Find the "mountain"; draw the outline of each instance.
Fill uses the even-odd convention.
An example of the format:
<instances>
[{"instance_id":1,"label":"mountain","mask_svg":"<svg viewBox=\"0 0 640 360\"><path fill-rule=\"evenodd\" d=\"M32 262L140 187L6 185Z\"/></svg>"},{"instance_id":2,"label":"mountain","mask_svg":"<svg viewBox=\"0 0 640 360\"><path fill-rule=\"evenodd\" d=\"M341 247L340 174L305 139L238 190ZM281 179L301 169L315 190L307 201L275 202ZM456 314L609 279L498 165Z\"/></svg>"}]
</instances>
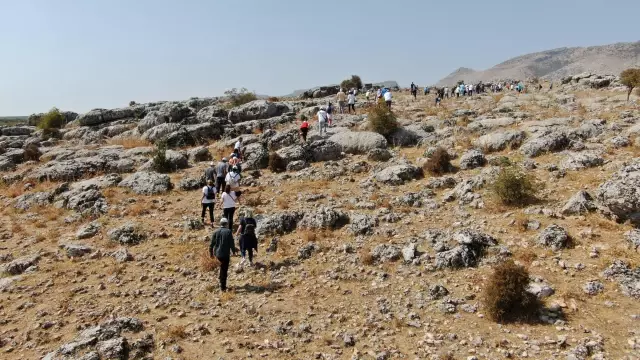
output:
<instances>
[{"instance_id":1,"label":"mountain","mask_svg":"<svg viewBox=\"0 0 640 360\"><path fill-rule=\"evenodd\" d=\"M460 80L468 82L488 81L500 79L523 79L535 77L546 79L557 80L563 77L586 72L591 72L601 74L618 74L628 67L640 66L640 41L629 43L618 43L600 46L561 48L519 56L506 61L486 70L478 71L467 68L460 68L439 81L437 85L441 86L453 84Z\"/></svg>"}]
</instances>

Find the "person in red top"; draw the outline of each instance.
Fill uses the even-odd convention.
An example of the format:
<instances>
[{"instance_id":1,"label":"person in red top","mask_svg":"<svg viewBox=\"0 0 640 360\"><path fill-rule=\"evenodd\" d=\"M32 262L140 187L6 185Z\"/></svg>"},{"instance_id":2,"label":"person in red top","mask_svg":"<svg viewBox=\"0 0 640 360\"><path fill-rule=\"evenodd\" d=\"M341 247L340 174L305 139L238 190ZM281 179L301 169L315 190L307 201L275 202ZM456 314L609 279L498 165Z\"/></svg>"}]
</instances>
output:
<instances>
[{"instance_id":1,"label":"person in red top","mask_svg":"<svg viewBox=\"0 0 640 360\"><path fill-rule=\"evenodd\" d=\"M309 124L306 118L302 118L302 122L300 127L300 131L303 142L306 142L307 135L309 128Z\"/></svg>"}]
</instances>

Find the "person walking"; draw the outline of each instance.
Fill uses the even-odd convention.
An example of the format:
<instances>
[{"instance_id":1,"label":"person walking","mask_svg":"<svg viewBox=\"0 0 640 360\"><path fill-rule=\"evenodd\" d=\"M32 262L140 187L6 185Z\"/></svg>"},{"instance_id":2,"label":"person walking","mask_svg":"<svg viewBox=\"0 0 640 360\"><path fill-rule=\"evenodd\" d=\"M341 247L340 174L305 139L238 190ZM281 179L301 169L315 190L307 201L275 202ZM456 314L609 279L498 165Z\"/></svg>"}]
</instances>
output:
<instances>
[{"instance_id":1,"label":"person walking","mask_svg":"<svg viewBox=\"0 0 640 360\"><path fill-rule=\"evenodd\" d=\"M370 100L371 93L368 89L365 94L365 98L367 103L368 104Z\"/></svg>"},{"instance_id":2,"label":"person walking","mask_svg":"<svg viewBox=\"0 0 640 360\"><path fill-rule=\"evenodd\" d=\"M223 210L223 215L228 221L228 226L230 230L232 230L233 222L233 216L238 203L238 198L235 191L231 191L231 185L227 184L223 193L221 197L221 201Z\"/></svg>"},{"instance_id":3,"label":"person walking","mask_svg":"<svg viewBox=\"0 0 640 360\"><path fill-rule=\"evenodd\" d=\"M237 166L233 166L230 172L228 172L225 179L226 185L226 186L230 186L231 190L235 192L239 190L240 186L239 181L241 180L241 176L239 172L239 170Z\"/></svg>"},{"instance_id":4,"label":"person walking","mask_svg":"<svg viewBox=\"0 0 640 360\"><path fill-rule=\"evenodd\" d=\"M237 252L237 247L236 249L233 236L232 231L226 227L229 223L225 217L220 220L220 227L212 234L209 249L209 255L212 259L215 256L220 263L220 268L219 279L221 291L226 292L227 290L227 279L231 252L235 256Z\"/></svg>"},{"instance_id":5,"label":"person walking","mask_svg":"<svg viewBox=\"0 0 640 360\"><path fill-rule=\"evenodd\" d=\"M216 189L213 185L213 180L208 178L207 184L202 190L202 197L201 201L202 207L202 211L201 215L202 223L205 224L205 220L206 210L209 209L209 215L211 223L211 227L215 226L214 225L214 205L215 201Z\"/></svg>"},{"instance_id":6,"label":"person walking","mask_svg":"<svg viewBox=\"0 0 640 360\"><path fill-rule=\"evenodd\" d=\"M210 181L208 180L215 181L216 175L216 171L215 164L212 160L209 165L211 165L206 169L205 170L205 181Z\"/></svg>"},{"instance_id":7,"label":"person walking","mask_svg":"<svg viewBox=\"0 0 640 360\"><path fill-rule=\"evenodd\" d=\"M414 98L413 102L414 100L415 102L417 95L417 87L412 81L411 86L411 94Z\"/></svg>"},{"instance_id":8,"label":"person walking","mask_svg":"<svg viewBox=\"0 0 640 360\"><path fill-rule=\"evenodd\" d=\"M384 99L387 106L390 111L391 109L392 99L392 95L391 90L387 90L384 94Z\"/></svg>"},{"instance_id":9,"label":"person walking","mask_svg":"<svg viewBox=\"0 0 640 360\"><path fill-rule=\"evenodd\" d=\"M257 222L252 216L252 211L249 209L245 209L243 216L240 221L240 225L237 230L236 236L240 235L239 240L240 248L242 259L242 263L244 263L246 254L248 252L249 257L248 257L250 265L253 265L253 250L257 251L258 242L256 237L255 230L257 226Z\"/></svg>"},{"instance_id":10,"label":"person walking","mask_svg":"<svg viewBox=\"0 0 640 360\"><path fill-rule=\"evenodd\" d=\"M323 129L326 135L327 129L327 122L328 120L327 113L324 108L322 108L318 111L317 115L318 119L318 124L320 136L322 136L323 131Z\"/></svg>"},{"instance_id":11,"label":"person walking","mask_svg":"<svg viewBox=\"0 0 640 360\"><path fill-rule=\"evenodd\" d=\"M354 92L355 91L349 92L348 99L348 111L350 115L352 108L354 113L356 112L355 107L356 96Z\"/></svg>"},{"instance_id":12,"label":"person walking","mask_svg":"<svg viewBox=\"0 0 640 360\"><path fill-rule=\"evenodd\" d=\"M346 102L346 95L342 88L340 88L340 90L337 94L337 98L339 109L340 114L342 114L344 113L344 109Z\"/></svg>"},{"instance_id":13,"label":"person walking","mask_svg":"<svg viewBox=\"0 0 640 360\"><path fill-rule=\"evenodd\" d=\"M302 122L300 126L300 134L303 140L303 142L306 142L307 136L309 129L309 124L306 118L306 117L302 119Z\"/></svg>"},{"instance_id":14,"label":"person walking","mask_svg":"<svg viewBox=\"0 0 640 360\"><path fill-rule=\"evenodd\" d=\"M333 112L334 108L331 102L329 101L326 108L327 116L327 120L328 126L331 126L332 124L333 116Z\"/></svg>"},{"instance_id":15,"label":"person walking","mask_svg":"<svg viewBox=\"0 0 640 360\"><path fill-rule=\"evenodd\" d=\"M226 157L223 157L221 161L216 165L216 186L217 192L218 194L224 190L226 182L225 183L225 178L227 174L228 170L228 165L227 161L228 161Z\"/></svg>"},{"instance_id":16,"label":"person walking","mask_svg":"<svg viewBox=\"0 0 640 360\"><path fill-rule=\"evenodd\" d=\"M242 143L242 137L239 137L237 142L235 143L234 147L234 151L233 151L239 159L241 159L243 158L242 149L243 144Z\"/></svg>"}]
</instances>

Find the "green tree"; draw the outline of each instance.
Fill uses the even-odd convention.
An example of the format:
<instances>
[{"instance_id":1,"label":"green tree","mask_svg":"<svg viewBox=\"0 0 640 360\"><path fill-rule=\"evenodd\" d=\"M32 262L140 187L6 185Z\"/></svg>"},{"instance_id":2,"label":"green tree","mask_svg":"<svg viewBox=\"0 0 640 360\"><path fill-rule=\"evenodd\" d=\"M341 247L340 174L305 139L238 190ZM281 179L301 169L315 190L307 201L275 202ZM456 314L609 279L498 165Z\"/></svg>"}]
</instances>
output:
<instances>
[{"instance_id":1,"label":"green tree","mask_svg":"<svg viewBox=\"0 0 640 360\"><path fill-rule=\"evenodd\" d=\"M224 95L225 94L229 99L234 106L239 106L255 100L257 99L256 93L250 92L245 88L241 88L239 91L237 88L233 88L233 89L225 91Z\"/></svg>"},{"instance_id":2,"label":"green tree","mask_svg":"<svg viewBox=\"0 0 640 360\"><path fill-rule=\"evenodd\" d=\"M350 79L346 79L341 82L340 86L344 89L349 89L353 88L360 89L364 86L363 85L361 78L357 75L352 75Z\"/></svg>"},{"instance_id":3,"label":"green tree","mask_svg":"<svg viewBox=\"0 0 640 360\"><path fill-rule=\"evenodd\" d=\"M53 129L59 129L63 127L65 122L65 118L58 109L54 107L48 112L41 117L37 125L37 127L46 131Z\"/></svg>"},{"instance_id":4,"label":"green tree","mask_svg":"<svg viewBox=\"0 0 640 360\"><path fill-rule=\"evenodd\" d=\"M623 85L627 86L628 91L627 96L627 101L629 101L630 95L635 87L640 87L640 68L632 68L623 71L620 76L620 81Z\"/></svg>"}]
</instances>

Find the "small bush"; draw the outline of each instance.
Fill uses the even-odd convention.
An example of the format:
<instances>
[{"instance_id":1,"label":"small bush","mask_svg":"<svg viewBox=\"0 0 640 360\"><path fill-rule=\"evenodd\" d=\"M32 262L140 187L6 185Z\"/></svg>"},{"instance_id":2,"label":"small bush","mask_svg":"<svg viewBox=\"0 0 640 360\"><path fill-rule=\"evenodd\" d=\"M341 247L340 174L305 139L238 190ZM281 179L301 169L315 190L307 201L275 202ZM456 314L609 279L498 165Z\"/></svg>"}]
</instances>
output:
<instances>
[{"instance_id":1,"label":"small bush","mask_svg":"<svg viewBox=\"0 0 640 360\"><path fill-rule=\"evenodd\" d=\"M510 260L496 266L484 291L484 296L483 301L486 312L493 321L500 322L521 321L531 319L538 308L539 304L535 295L531 294L526 291L529 283L529 275L527 270L523 267L515 264L512 260Z\"/></svg>"},{"instance_id":2,"label":"small bush","mask_svg":"<svg viewBox=\"0 0 640 360\"><path fill-rule=\"evenodd\" d=\"M275 152L271 152L269 155L269 161L268 166L271 171L275 173L278 173L286 171L286 163L284 159L279 155Z\"/></svg>"},{"instance_id":3,"label":"small bush","mask_svg":"<svg viewBox=\"0 0 640 360\"><path fill-rule=\"evenodd\" d=\"M239 106L258 99L254 92L250 92L245 88L238 90L237 88L233 88L233 89L225 91L224 95L225 94L229 99L233 106Z\"/></svg>"},{"instance_id":4,"label":"small bush","mask_svg":"<svg viewBox=\"0 0 640 360\"><path fill-rule=\"evenodd\" d=\"M428 172L432 174L439 175L452 171L452 166L450 162L451 158L447 151L440 147L438 147L424 165L423 170Z\"/></svg>"},{"instance_id":5,"label":"small bush","mask_svg":"<svg viewBox=\"0 0 640 360\"><path fill-rule=\"evenodd\" d=\"M28 144L24 149L24 159L28 161L39 161L41 155L42 155L37 145L33 144Z\"/></svg>"},{"instance_id":6,"label":"small bush","mask_svg":"<svg viewBox=\"0 0 640 360\"><path fill-rule=\"evenodd\" d=\"M215 257L213 258L210 257L208 251L203 251L200 257L200 266L202 271L205 272L211 272L220 267L220 263Z\"/></svg>"},{"instance_id":7,"label":"small bush","mask_svg":"<svg viewBox=\"0 0 640 360\"><path fill-rule=\"evenodd\" d=\"M380 134L384 136L387 136L394 132L399 126L395 115L389 110L387 106L383 104L379 104L368 109L368 118L369 126L371 130Z\"/></svg>"},{"instance_id":8,"label":"small bush","mask_svg":"<svg viewBox=\"0 0 640 360\"><path fill-rule=\"evenodd\" d=\"M157 172L162 173L166 173L171 171L171 167L169 162L166 158L166 154L167 146L166 142L160 140L156 145L153 155L153 160L152 169Z\"/></svg>"},{"instance_id":9,"label":"small bush","mask_svg":"<svg viewBox=\"0 0 640 360\"><path fill-rule=\"evenodd\" d=\"M65 123L65 118L58 109L54 107L48 112L41 117L37 125L37 127L46 131L53 129L59 129L63 127Z\"/></svg>"},{"instance_id":10,"label":"small bush","mask_svg":"<svg viewBox=\"0 0 640 360\"><path fill-rule=\"evenodd\" d=\"M307 116L303 114L300 115L300 120L303 121L308 120Z\"/></svg>"},{"instance_id":11,"label":"small bush","mask_svg":"<svg viewBox=\"0 0 640 360\"><path fill-rule=\"evenodd\" d=\"M531 176L513 167L504 167L499 173L493 185L493 191L504 205L525 205L532 200L533 200L540 187Z\"/></svg>"},{"instance_id":12,"label":"small bush","mask_svg":"<svg viewBox=\"0 0 640 360\"><path fill-rule=\"evenodd\" d=\"M278 102L281 100L277 97L269 97L267 100L270 102Z\"/></svg>"},{"instance_id":13,"label":"small bush","mask_svg":"<svg viewBox=\"0 0 640 360\"><path fill-rule=\"evenodd\" d=\"M130 101L129 104L130 107L132 107L136 105L136 102L134 101Z\"/></svg>"}]
</instances>

